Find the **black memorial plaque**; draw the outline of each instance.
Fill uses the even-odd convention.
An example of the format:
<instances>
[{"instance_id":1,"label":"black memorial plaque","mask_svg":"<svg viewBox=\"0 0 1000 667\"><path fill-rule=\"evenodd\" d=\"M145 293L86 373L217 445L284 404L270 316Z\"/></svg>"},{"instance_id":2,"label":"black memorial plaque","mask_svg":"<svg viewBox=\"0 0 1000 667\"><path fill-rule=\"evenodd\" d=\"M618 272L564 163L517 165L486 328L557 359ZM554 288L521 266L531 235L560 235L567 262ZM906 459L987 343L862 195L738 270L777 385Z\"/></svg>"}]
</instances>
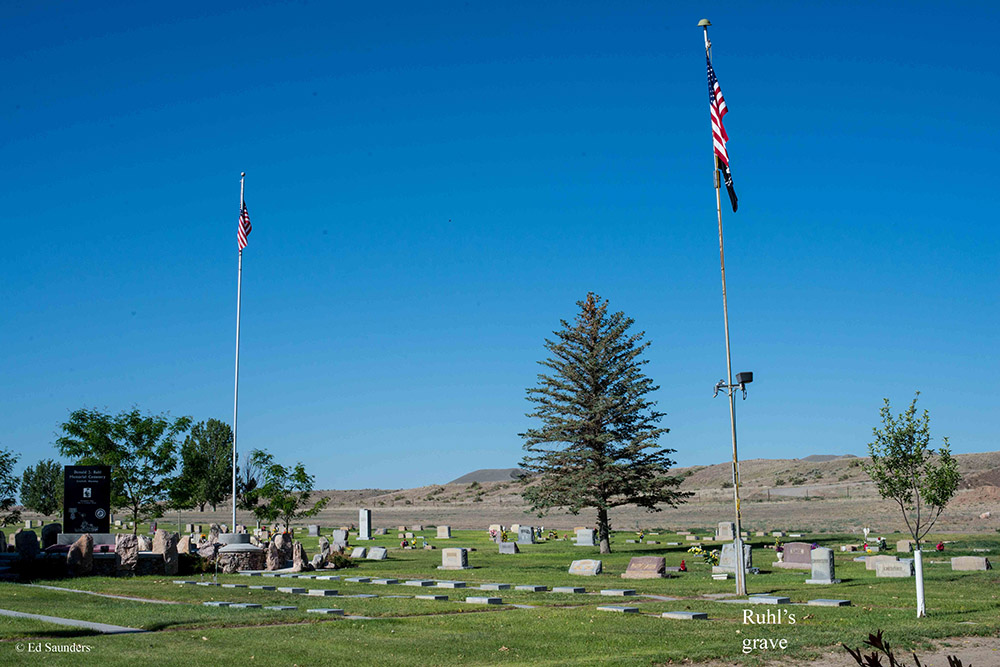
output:
<instances>
[{"instance_id":1,"label":"black memorial plaque","mask_svg":"<svg viewBox=\"0 0 1000 667\"><path fill-rule=\"evenodd\" d=\"M111 489L110 466L95 465L97 466L65 466L64 481L64 506L63 533L110 533L110 493Z\"/></svg>"}]
</instances>

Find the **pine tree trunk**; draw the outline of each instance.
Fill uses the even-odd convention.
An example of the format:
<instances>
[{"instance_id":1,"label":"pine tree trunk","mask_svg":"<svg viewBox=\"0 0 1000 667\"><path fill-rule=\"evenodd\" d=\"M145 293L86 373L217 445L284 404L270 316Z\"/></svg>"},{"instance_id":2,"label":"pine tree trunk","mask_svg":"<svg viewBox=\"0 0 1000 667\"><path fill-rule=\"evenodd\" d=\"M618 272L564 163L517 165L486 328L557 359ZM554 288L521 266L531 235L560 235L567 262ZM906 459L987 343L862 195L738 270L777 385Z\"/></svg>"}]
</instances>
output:
<instances>
[{"instance_id":1,"label":"pine tree trunk","mask_svg":"<svg viewBox=\"0 0 1000 667\"><path fill-rule=\"evenodd\" d=\"M607 554L611 553L610 547L608 515L607 509L602 508L598 508L598 527L600 543L599 553L603 554Z\"/></svg>"}]
</instances>

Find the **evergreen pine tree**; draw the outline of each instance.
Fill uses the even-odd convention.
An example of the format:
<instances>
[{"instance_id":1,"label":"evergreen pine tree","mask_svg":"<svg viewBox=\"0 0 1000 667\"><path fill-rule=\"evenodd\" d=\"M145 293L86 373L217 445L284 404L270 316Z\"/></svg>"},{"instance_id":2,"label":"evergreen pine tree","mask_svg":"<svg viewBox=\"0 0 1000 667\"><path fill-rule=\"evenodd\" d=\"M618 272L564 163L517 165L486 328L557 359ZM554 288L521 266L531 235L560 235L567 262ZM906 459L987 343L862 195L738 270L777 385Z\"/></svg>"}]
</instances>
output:
<instances>
[{"instance_id":1,"label":"evergreen pine tree","mask_svg":"<svg viewBox=\"0 0 1000 667\"><path fill-rule=\"evenodd\" d=\"M684 502L689 494L675 490L682 480L667 474L674 463L668 456L676 450L659 447L658 438L669 431L657 425L665 414L655 410L656 403L648 397L659 388L641 370L648 360L639 358L651 343L643 342L644 332L629 333L634 321L621 312L608 314L608 302L591 292L578 305L582 308L572 325L564 320L554 340L546 339L545 346L553 356L539 363L549 371L538 375L538 386L527 389L527 399L536 406L527 416L540 420L542 424L521 434L527 454L520 465L529 473L529 484L522 496L540 515L552 508L565 508L574 515L584 508L596 509L601 553L610 553L608 509L631 504L654 512Z\"/></svg>"}]
</instances>

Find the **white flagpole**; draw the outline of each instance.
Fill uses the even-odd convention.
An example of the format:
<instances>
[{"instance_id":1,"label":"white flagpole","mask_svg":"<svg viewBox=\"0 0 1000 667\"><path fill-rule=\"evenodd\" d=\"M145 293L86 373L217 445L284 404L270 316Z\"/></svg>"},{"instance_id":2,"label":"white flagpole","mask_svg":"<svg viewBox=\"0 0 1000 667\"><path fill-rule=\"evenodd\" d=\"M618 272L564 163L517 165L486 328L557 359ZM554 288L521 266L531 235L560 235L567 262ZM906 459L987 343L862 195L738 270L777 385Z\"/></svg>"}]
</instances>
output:
<instances>
[{"instance_id":1,"label":"white flagpole","mask_svg":"<svg viewBox=\"0 0 1000 667\"><path fill-rule=\"evenodd\" d=\"M234 397L233 435L232 458L232 524L229 532L236 533L237 480L237 427L238 405L239 357L240 322L241 297L242 248L238 252L237 308L236 321L236 342L235 365ZM244 186L245 172L241 173L240 218L237 225L242 225L242 215L244 204Z\"/></svg>"},{"instance_id":2,"label":"white flagpole","mask_svg":"<svg viewBox=\"0 0 1000 667\"><path fill-rule=\"evenodd\" d=\"M730 411L732 447L732 476L734 499L735 519L734 551L737 595L747 595L742 536L739 467L737 447L737 439L734 391L731 358L726 282L720 188L719 163L713 146L713 172L715 189L719 239L720 260L727 364L727 391ZM707 34L707 29L710 24L706 19L698 23L704 30L704 40L707 58L711 61L711 43Z\"/></svg>"}]
</instances>

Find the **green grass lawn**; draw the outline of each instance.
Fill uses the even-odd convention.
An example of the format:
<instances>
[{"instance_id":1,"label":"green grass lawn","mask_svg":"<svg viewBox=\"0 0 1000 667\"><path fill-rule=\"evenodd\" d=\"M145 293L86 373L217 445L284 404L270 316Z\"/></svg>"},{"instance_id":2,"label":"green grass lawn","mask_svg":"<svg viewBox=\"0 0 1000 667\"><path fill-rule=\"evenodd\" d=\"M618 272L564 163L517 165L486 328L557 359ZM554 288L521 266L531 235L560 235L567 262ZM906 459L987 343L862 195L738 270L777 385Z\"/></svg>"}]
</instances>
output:
<instances>
[{"instance_id":1,"label":"green grass lawn","mask_svg":"<svg viewBox=\"0 0 1000 667\"><path fill-rule=\"evenodd\" d=\"M439 550L400 550L394 534L366 544L391 547L389 561L362 561L336 575L467 581L470 589L448 589L326 581L220 575L217 582L336 589L341 595L378 594L380 598L310 597L257 590L174 585L172 579L210 580L212 575L182 575L177 577L85 578L34 582L39 584L177 603L163 604L100 597L13 584L0 584L0 608L147 629L147 634L105 635L30 620L0 617L0 650L17 662L16 646L30 642L77 643L93 647L85 659L110 664L134 664L153 655L164 664L188 664L199 659L307 665L346 660L368 664L652 664L725 658L749 665L791 657L809 659L844 642L855 646L880 627L895 645L920 649L936 638L1000 634L1000 575L996 572L952 572L947 560L954 555L985 555L974 548L1000 551L1000 538L952 536L945 554L924 552L928 618L916 619L913 579L879 579L836 547L855 540L847 535L819 535L803 538L835 549L837 575L844 583L833 586L807 586L808 571L771 569L774 553L761 547L772 539L755 539L754 564L767 572L747 577L749 592L783 594L795 603L822 597L851 600L853 607L829 608L790 605L784 608L796 616L796 624L750 625L743 622L745 608L762 613L779 607L722 602L710 596L734 592L734 581L713 582L708 565L686 551L687 545L668 547L661 543L680 539L661 532L658 545L625 544L634 534L617 533L609 556L562 540L524 546L518 556L501 556L482 531L453 531L453 540L434 540L434 531L421 532ZM474 586L484 582L586 587L587 592L610 588L635 588L639 597L617 598L589 595L476 590ZM621 580L631 556L664 555L669 566L685 560L690 571L675 578L656 580ZM440 571L441 547L470 546L470 571ZM201 603L212 600L296 605L299 610L286 612L206 607ZM596 577L575 577L566 572L571 560L600 557L605 573ZM742 653L744 639L787 639L788 648ZM709 621L678 621L659 618L661 611L707 611ZM488 607L463 603L466 596L501 596L506 604ZM338 607L358 619L315 616L305 608ZM624 615L596 610L607 603L637 606L642 613ZM447 594L449 601L386 598L386 595ZM79 660L79 656L47 653L46 660ZM302 539L309 553L315 552L317 537ZM678 598L667 602L650 595Z\"/></svg>"}]
</instances>

